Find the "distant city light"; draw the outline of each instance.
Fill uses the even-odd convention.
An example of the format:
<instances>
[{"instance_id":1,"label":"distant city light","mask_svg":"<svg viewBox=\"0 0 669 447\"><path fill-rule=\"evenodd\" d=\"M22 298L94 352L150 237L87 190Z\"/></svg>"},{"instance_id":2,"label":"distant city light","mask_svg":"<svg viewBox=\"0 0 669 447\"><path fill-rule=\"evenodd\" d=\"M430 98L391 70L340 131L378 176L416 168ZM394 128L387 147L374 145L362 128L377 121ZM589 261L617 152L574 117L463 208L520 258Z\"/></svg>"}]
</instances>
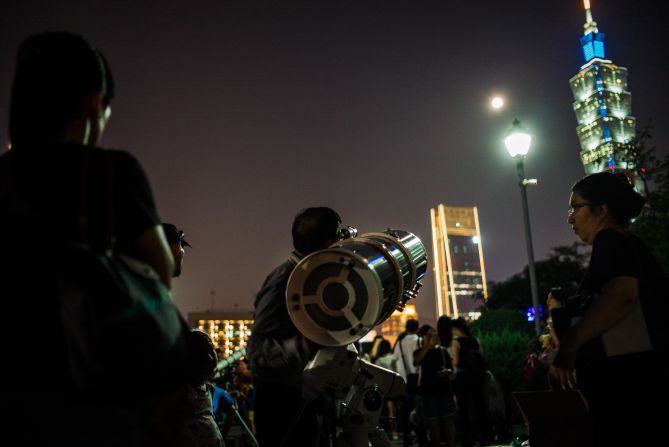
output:
<instances>
[{"instance_id":1,"label":"distant city light","mask_svg":"<svg viewBox=\"0 0 669 447\"><path fill-rule=\"evenodd\" d=\"M496 110L501 109L504 105L504 101L501 97L497 96L491 100L491 107Z\"/></svg>"}]
</instances>

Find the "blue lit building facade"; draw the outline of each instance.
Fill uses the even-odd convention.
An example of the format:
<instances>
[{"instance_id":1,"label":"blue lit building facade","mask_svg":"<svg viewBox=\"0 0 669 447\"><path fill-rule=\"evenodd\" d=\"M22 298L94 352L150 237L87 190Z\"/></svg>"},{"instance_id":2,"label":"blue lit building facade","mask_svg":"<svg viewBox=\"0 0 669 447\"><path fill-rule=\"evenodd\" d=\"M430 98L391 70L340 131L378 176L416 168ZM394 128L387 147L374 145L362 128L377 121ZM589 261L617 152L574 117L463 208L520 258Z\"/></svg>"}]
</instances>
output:
<instances>
[{"instance_id":1,"label":"blue lit building facade","mask_svg":"<svg viewBox=\"0 0 669 447\"><path fill-rule=\"evenodd\" d=\"M631 114L631 95L627 88L627 69L616 65L610 60L606 59L606 43L604 33L599 32L591 14L589 0L584 0L586 15L585 31L580 41L584 63L577 75L569 80L575 100L573 105L578 125L576 129L581 148L580 154L585 171L589 174L609 169L631 169L619 155L625 144L635 137L636 119Z\"/></svg>"}]
</instances>

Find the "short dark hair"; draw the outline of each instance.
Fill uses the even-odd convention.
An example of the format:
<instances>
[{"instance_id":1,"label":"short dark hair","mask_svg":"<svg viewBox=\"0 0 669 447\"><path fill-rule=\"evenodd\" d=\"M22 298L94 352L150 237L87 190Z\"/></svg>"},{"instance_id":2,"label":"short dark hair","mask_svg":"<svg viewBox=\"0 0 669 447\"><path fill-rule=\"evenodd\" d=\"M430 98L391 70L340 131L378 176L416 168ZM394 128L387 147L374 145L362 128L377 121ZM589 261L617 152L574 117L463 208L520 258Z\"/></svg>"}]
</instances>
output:
<instances>
[{"instance_id":1,"label":"short dark hair","mask_svg":"<svg viewBox=\"0 0 669 447\"><path fill-rule=\"evenodd\" d=\"M324 207L313 207L304 209L298 213L294 219L292 226L293 247L304 256L320 249L326 244L337 240L337 233L341 220L339 214L330 208Z\"/></svg>"},{"instance_id":2,"label":"short dark hair","mask_svg":"<svg viewBox=\"0 0 669 447\"><path fill-rule=\"evenodd\" d=\"M457 329L459 330L468 337L472 337L472 332L470 327L466 320L462 317L460 317L451 321L452 327Z\"/></svg>"},{"instance_id":3,"label":"short dark hair","mask_svg":"<svg viewBox=\"0 0 669 447\"><path fill-rule=\"evenodd\" d=\"M386 339L382 339L379 344L377 349L376 358L378 358L387 354L391 353L392 351L391 343L387 340Z\"/></svg>"},{"instance_id":4,"label":"short dark hair","mask_svg":"<svg viewBox=\"0 0 669 447\"><path fill-rule=\"evenodd\" d=\"M408 319L406 322L405 327L406 331L411 332L413 332L412 333L417 331L419 327L419 322L415 319Z\"/></svg>"},{"instance_id":5,"label":"short dark hair","mask_svg":"<svg viewBox=\"0 0 669 447\"><path fill-rule=\"evenodd\" d=\"M191 355L191 365L193 375L197 380L202 379L213 372L217 365L216 350L208 334L197 329L192 329L188 335L188 343Z\"/></svg>"},{"instance_id":6,"label":"short dark hair","mask_svg":"<svg viewBox=\"0 0 669 447\"><path fill-rule=\"evenodd\" d=\"M417 335L421 337L422 337L426 336L428 332L432 329L432 326L428 324L423 324L417 331Z\"/></svg>"},{"instance_id":7,"label":"short dark hair","mask_svg":"<svg viewBox=\"0 0 669 447\"><path fill-rule=\"evenodd\" d=\"M635 191L627 176L621 172L601 172L593 174L587 175L573 185L572 190L580 195L591 204L591 210L598 206L606 204L608 208L609 215L615 220L617 224L624 228L628 226L631 220L640 214L645 201L643 197Z\"/></svg>"},{"instance_id":8,"label":"short dark hair","mask_svg":"<svg viewBox=\"0 0 669 447\"><path fill-rule=\"evenodd\" d=\"M11 93L9 120L9 135L12 146L16 146L47 142L53 140L69 121L78 114L87 95L96 92L102 92L105 105L109 103L114 94L114 84L110 69L102 54L79 35L65 32L49 32L28 37L19 47L16 63L16 70Z\"/></svg>"}]
</instances>

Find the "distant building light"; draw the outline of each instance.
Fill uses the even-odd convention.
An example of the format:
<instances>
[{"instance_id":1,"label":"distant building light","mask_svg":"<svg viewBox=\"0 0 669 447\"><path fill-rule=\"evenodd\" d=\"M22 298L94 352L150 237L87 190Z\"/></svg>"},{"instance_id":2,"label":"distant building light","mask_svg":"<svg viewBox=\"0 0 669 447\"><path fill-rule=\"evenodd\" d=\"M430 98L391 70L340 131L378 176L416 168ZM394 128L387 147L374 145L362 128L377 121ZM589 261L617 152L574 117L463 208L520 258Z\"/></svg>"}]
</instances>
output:
<instances>
[{"instance_id":1,"label":"distant building light","mask_svg":"<svg viewBox=\"0 0 669 447\"><path fill-rule=\"evenodd\" d=\"M482 313L477 311L471 311L466 314L466 319L469 321L473 321L477 320L481 317Z\"/></svg>"}]
</instances>

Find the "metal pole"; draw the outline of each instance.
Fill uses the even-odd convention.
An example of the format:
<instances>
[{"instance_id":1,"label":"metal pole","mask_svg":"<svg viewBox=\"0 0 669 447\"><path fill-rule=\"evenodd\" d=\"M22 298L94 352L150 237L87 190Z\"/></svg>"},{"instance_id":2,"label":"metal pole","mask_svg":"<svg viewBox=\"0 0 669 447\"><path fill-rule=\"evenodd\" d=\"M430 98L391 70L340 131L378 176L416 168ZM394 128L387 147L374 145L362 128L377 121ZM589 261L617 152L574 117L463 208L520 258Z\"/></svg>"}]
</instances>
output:
<instances>
[{"instance_id":1,"label":"metal pole","mask_svg":"<svg viewBox=\"0 0 669 447\"><path fill-rule=\"evenodd\" d=\"M524 156L518 156L517 161L517 169L519 180L519 185L521 192L521 198L523 210L524 223L528 258L528 268L530 277L531 293L535 317L534 321L536 334L540 335L542 332L539 313L539 304L537 283L534 260L532 239L529 216L526 189L527 184L524 171Z\"/></svg>"}]
</instances>

